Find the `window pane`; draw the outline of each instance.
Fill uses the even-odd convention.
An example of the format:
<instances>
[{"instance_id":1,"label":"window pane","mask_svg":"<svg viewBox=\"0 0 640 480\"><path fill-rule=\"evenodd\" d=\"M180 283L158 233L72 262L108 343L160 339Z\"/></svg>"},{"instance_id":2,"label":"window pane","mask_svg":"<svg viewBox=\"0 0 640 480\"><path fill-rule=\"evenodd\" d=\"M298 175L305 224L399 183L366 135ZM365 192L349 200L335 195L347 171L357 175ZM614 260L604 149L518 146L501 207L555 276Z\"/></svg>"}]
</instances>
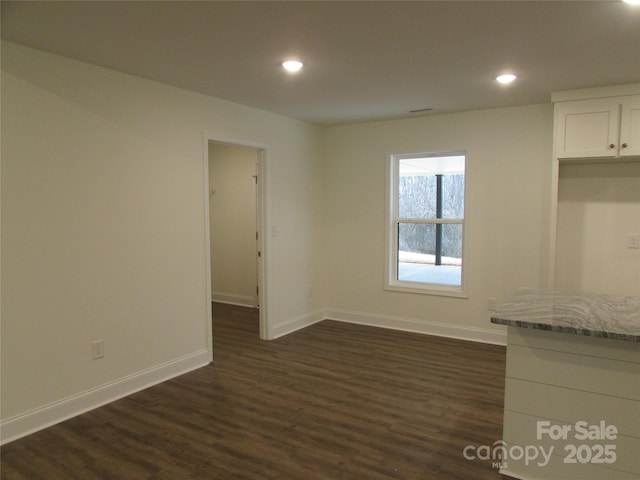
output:
<instances>
[{"instance_id":1,"label":"window pane","mask_svg":"<svg viewBox=\"0 0 640 480\"><path fill-rule=\"evenodd\" d=\"M435 241L436 237L435 233L436 229L434 224L423 224L399 223L398 228L398 240L399 252L426 255L430 255L431 260L430 263L434 264L435 246Z\"/></svg>"},{"instance_id":2,"label":"window pane","mask_svg":"<svg viewBox=\"0 0 640 480\"><path fill-rule=\"evenodd\" d=\"M398 223L398 280L419 283L431 283L461 286L462 249L462 224L448 224L444 225L426 224ZM436 249L438 235L440 238L440 253Z\"/></svg>"},{"instance_id":3,"label":"window pane","mask_svg":"<svg viewBox=\"0 0 640 480\"><path fill-rule=\"evenodd\" d=\"M464 218L464 199L465 179L464 174L458 174L454 175L443 175L442 180L442 218L449 219L460 219Z\"/></svg>"},{"instance_id":4,"label":"window pane","mask_svg":"<svg viewBox=\"0 0 640 480\"><path fill-rule=\"evenodd\" d=\"M441 226L442 228L442 248L441 253L443 257L442 263L455 264L461 265L462 255L462 237L463 229L461 224L445 224Z\"/></svg>"},{"instance_id":5,"label":"window pane","mask_svg":"<svg viewBox=\"0 0 640 480\"><path fill-rule=\"evenodd\" d=\"M460 219L464 218L464 189L465 185L464 168L465 161L463 156L453 156L449 157L435 157L399 159L398 194L398 218L435 218ZM438 203L441 209L438 211Z\"/></svg>"},{"instance_id":6,"label":"window pane","mask_svg":"<svg viewBox=\"0 0 640 480\"><path fill-rule=\"evenodd\" d=\"M436 218L436 179L435 175L407 175L399 177L398 202L399 218Z\"/></svg>"}]
</instances>

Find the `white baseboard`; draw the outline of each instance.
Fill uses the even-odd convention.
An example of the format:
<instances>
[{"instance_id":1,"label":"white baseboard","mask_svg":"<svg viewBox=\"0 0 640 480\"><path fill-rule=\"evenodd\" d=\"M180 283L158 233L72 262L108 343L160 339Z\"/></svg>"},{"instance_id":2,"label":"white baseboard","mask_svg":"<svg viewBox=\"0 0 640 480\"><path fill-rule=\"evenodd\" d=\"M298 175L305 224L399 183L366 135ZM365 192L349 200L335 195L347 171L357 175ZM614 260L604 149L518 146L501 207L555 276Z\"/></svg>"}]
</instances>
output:
<instances>
[{"instance_id":1,"label":"white baseboard","mask_svg":"<svg viewBox=\"0 0 640 480\"><path fill-rule=\"evenodd\" d=\"M503 469L502 467L499 471L500 474L518 480L525 480L525 478L514 473L512 473L507 469ZM533 480L535 479L530 479Z\"/></svg>"},{"instance_id":2,"label":"white baseboard","mask_svg":"<svg viewBox=\"0 0 640 480\"><path fill-rule=\"evenodd\" d=\"M321 310L313 312L278 323L271 330L269 340L278 338L326 319L325 311Z\"/></svg>"},{"instance_id":3,"label":"white baseboard","mask_svg":"<svg viewBox=\"0 0 640 480\"><path fill-rule=\"evenodd\" d=\"M256 307L255 301L255 297L251 296L233 294L221 292L212 292L211 297L212 302L218 302L228 304L249 307Z\"/></svg>"},{"instance_id":4,"label":"white baseboard","mask_svg":"<svg viewBox=\"0 0 640 480\"><path fill-rule=\"evenodd\" d=\"M209 352L205 349L137 373L37 409L5 420L0 423L0 444L4 444L99 407L144 389L209 364Z\"/></svg>"},{"instance_id":5,"label":"white baseboard","mask_svg":"<svg viewBox=\"0 0 640 480\"><path fill-rule=\"evenodd\" d=\"M0 445L4 444L56 424L134 393L206 365L209 363L209 352L205 349L115 381L37 409L5 420L0 423ZM506 345L506 332L502 332L406 318L336 309L320 310L278 323L271 330L270 340L278 338L326 319L371 326L499 345Z\"/></svg>"},{"instance_id":6,"label":"white baseboard","mask_svg":"<svg viewBox=\"0 0 640 480\"><path fill-rule=\"evenodd\" d=\"M325 311L325 317L332 320L404 331L445 337L470 341L506 346L506 332L434 322L397 317L361 312L334 309Z\"/></svg>"}]
</instances>

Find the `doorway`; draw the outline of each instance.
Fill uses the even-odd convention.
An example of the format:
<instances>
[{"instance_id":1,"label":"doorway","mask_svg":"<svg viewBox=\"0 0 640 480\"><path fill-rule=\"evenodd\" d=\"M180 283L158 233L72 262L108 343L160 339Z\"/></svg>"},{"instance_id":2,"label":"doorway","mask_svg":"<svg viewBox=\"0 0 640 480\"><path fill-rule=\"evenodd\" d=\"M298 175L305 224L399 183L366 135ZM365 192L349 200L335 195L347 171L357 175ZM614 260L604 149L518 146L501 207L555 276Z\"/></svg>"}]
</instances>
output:
<instances>
[{"instance_id":1,"label":"doorway","mask_svg":"<svg viewBox=\"0 0 640 480\"><path fill-rule=\"evenodd\" d=\"M258 295L257 236L257 177L256 170L258 158L258 150L254 148L234 145L210 142L208 146L209 152L209 205L211 268L211 287L212 301L256 308L259 307Z\"/></svg>"},{"instance_id":2,"label":"doorway","mask_svg":"<svg viewBox=\"0 0 640 480\"><path fill-rule=\"evenodd\" d=\"M207 284L211 297L207 300L210 307L213 301L255 308L259 311L259 334L261 339L267 339L267 315L264 252L265 197L264 176L268 150L266 146L240 141L231 141L211 136L205 139L205 180L206 204ZM213 329L209 320L209 347L211 358L213 357ZM209 318L212 312L209 307Z\"/></svg>"}]
</instances>

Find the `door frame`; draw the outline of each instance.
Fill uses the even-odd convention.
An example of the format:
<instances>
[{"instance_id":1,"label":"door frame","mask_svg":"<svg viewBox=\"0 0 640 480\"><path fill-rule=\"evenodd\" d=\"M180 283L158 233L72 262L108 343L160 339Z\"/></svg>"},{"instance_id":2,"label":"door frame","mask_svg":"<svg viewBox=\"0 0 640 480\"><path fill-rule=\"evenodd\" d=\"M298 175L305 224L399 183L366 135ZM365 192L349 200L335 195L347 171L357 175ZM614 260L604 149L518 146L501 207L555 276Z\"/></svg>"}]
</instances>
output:
<instances>
[{"instance_id":1,"label":"door frame","mask_svg":"<svg viewBox=\"0 0 640 480\"><path fill-rule=\"evenodd\" d=\"M268 271L269 247L265 233L268 225L268 189L269 145L209 132L203 132L203 167L204 175L203 184L205 220L205 275L207 326L209 361L213 361L213 341L211 287L210 221L209 200L209 143L215 143L257 149L256 221L257 237L257 260L258 268L257 279L259 310L259 335L262 340L270 339L268 317Z\"/></svg>"}]
</instances>

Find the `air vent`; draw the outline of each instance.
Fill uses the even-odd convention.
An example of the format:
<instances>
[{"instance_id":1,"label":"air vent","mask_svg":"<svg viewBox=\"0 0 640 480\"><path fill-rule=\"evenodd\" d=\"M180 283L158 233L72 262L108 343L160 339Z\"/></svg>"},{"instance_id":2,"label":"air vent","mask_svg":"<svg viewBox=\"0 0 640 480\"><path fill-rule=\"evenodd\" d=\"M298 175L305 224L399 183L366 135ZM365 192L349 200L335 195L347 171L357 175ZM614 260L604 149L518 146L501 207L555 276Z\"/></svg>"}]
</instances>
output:
<instances>
[{"instance_id":1,"label":"air vent","mask_svg":"<svg viewBox=\"0 0 640 480\"><path fill-rule=\"evenodd\" d=\"M410 113L421 113L428 112L433 110L433 108L424 108L420 109L410 110Z\"/></svg>"}]
</instances>

